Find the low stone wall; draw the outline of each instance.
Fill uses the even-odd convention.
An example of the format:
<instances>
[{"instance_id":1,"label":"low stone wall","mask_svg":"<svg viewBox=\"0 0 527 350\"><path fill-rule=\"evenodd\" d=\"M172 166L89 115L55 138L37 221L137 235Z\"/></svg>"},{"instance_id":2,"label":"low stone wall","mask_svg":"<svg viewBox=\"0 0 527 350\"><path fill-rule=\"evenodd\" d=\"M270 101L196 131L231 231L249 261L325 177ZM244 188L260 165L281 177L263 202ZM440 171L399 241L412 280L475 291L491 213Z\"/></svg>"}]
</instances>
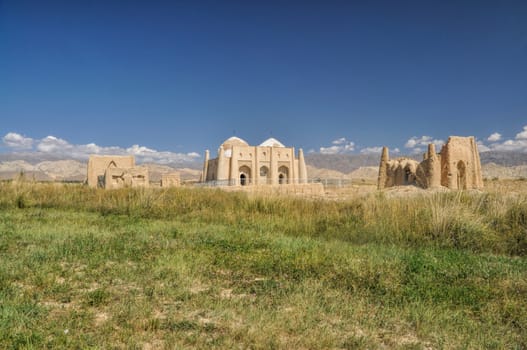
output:
<instances>
[{"instance_id":1,"label":"low stone wall","mask_svg":"<svg viewBox=\"0 0 527 350\"><path fill-rule=\"evenodd\" d=\"M238 186L227 186L215 187L228 191L242 191L255 194L268 195L296 195L313 197L324 196L325 193L323 185L320 183L309 183L307 184L298 184L276 185L260 185Z\"/></svg>"},{"instance_id":2,"label":"low stone wall","mask_svg":"<svg viewBox=\"0 0 527 350\"><path fill-rule=\"evenodd\" d=\"M181 183L180 178L180 174L176 172L172 172L174 173L170 173L162 174L161 177L160 187L165 187L163 188L170 187L176 187L180 186Z\"/></svg>"},{"instance_id":3,"label":"low stone wall","mask_svg":"<svg viewBox=\"0 0 527 350\"><path fill-rule=\"evenodd\" d=\"M149 187L149 175L147 167L133 167L131 168L108 168L105 173L104 178L104 189L116 189L128 187Z\"/></svg>"}]
</instances>

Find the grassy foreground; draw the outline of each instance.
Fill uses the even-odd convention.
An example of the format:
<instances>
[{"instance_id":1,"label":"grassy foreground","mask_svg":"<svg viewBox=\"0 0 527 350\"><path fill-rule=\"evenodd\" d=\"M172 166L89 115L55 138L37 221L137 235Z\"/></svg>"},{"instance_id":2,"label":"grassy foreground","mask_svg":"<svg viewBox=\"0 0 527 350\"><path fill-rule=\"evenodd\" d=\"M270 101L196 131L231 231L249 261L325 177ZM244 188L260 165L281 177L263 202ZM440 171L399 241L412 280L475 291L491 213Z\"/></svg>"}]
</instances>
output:
<instances>
[{"instance_id":1,"label":"grassy foreground","mask_svg":"<svg viewBox=\"0 0 527 350\"><path fill-rule=\"evenodd\" d=\"M406 349L453 348L524 349L527 345L527 195L501 195L497 193L447 193L405 198L387 198L381 194L339 202L278 198L250 198L246 194L197 189L101 191L73 185L17 183L0 183L0 348L29 349L54 348L131 349L186 348L266 348L309 349L401 348Z\"/></svg>"}]
</instances>

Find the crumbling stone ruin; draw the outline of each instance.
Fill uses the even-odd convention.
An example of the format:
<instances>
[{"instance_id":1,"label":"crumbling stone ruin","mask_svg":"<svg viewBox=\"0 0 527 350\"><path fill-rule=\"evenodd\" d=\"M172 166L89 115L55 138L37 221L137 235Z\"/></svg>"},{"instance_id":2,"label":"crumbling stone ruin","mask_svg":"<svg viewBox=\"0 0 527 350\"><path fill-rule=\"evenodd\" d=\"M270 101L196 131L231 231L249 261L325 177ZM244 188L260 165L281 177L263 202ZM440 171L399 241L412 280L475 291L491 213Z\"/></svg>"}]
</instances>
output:
<instances>
[{"instance_id":1,"label":"crumbling stone ruin","mask_svg":"<svg viewBox=\"0 0 527 350\"><path fill-rule=\"evenodd\" d=\"M307 172L302 148L298 152L298 158L295 158L295 150L291 147L286 147L276 139L270 138L258 146L251 146L245 141L237 137L230 137L219 148L217 158L209 159L209 151L205 151L205 158L202 175L201 182L213 182L218 185L233 186L263 185L302 184L307 183Z\"/></svg>"},{"instance_id":2,"label":"crumbling stone ruin","mask_svg":"<svg viewBox=\"0 0 527 350\"><path fill-rule=\"evenodd\" d=\"M87 182L89 187L96 188L104 188L104 181L105 173L108 168L133 168L135 165L135 158L132 156L105 156L91 155L88 162L87 173Z\"/></svg>"},{"instance_id":3,"label":"crumbling stone ruin","mask_svg":"<svg viewBox=\"0 0 527 350\"><path fill-rule=\"evenodd\" d=\"M161 181L161 187L175 187L180 186L180 175L177 171L172 173L168 173L162 174Z\"/></svg>"},{"instance_id":4,"label":"crumbling stone ruin","mask_svg":"<svg viewBox=\"0 0 527 350\"><path fill-rule=\"evenodd\" d=\"M451 136L437 155L434 144L430 144L422 162L407 158L399 158L390 160L387 147L383 147L379 169L378 184L378 189L396 186L413 185L423 188L435 188L443 186L452 189L483 189L483 183L479 153L477 149L477 145L474 137L465 137Z\"/></svg>"},{"instance_id":5,"label":"crumbling stone ruin","mask_svg":"<svg viewBox=\"0 0 527 350\"><path fill-rule=\"evenodd\" d=\"M122 168L117 168L109 167L106 171L104 177L104 189L115 189L127 187L149 187L149 174L148 169L144 167Z\"/></svg>"},{"instance_id":6,"label":"crumbling stone ruin","mask_svg":"<svg viewBox=\"0 0 527 350\"><path fill-rule=\"evenodd\" d=\"M135 166L135 158L132 156L103 156L93 155L89 157L87 172L87 182L89 187L111 189L126 187L149 187L149 177L147 168Z\"/></svg>"}]
</instances>

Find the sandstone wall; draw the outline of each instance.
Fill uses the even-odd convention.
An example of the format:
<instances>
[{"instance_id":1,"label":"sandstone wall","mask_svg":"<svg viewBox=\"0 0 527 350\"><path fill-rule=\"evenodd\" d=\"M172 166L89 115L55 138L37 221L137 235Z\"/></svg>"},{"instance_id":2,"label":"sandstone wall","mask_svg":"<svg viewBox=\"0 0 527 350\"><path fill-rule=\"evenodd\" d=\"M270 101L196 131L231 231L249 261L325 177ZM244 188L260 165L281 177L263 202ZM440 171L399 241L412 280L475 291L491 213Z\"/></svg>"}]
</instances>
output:
<instances>
[{"instance_id":1,"label":"sandstone wall","mask_svg":"<svg viewBox=\"0 0 527 350\"><path fill-rule=\"evenodd\" d=\"M135 166L135 158L132 156L101 156L91 155L88 162L87 173L87 180L88 186L95 188L98 187L104 187L104 176L106 171L109 167L120 168L131 168Z\"/></svg>"},{"instance_id":2,"label":"sandstone wall","mask_svg":"<svg viewBox=\"0 0 527 350\"><path fill-rule=\"evenodd\" d=\"M104 177L104 189L115 189L129 187L149 187L149 173L147 167L119 168L109 167L106 171Z\"/></svg>"},{"instance_id":3,"label":"sandstone wall","mask_svg":"<svg viewBox=\"0 0 527 350\"><path fill-rule=\"evenodd\" d=\"M319 183L307 183L303 184L293 184L285 186L283 185L269 185L247 186L229 186L223 187L224 190L231 191L240 191L262 195L296 195L308 197L320 197L325 195L323 184Z\"/></svg>"},{"instance_id":4,"label":"sandstone wall","mask_svg":"<svg viewBox=\"0 0 527 350\"><path fill-rule=\"evenodd\" d=\"M161 183L161 187L175 187L180 186L180 174L176 172L172 173L164 174L162 174Z\"/></svg>"},{"instance_id":5,"label":"sandstone wall","mask_svg":"<svg viewBox=\"0 0 527 350\"><path fill-rule=\"evenodd\" d=\"M287 147L272 145L251 146L243 142L236 138L232 138L221 144L218 150L218 157L210 160L208 150L206 153L201 180L211 181L215 181L219 184L228 185L238 185L240 184L249 185L288 184L307 183L307 168L305 164L304 155L301 149L298 152L298 158L295 158L295 149L291 147Z\"/></svg>"},{"instance_id":6,"label":"sandstone wall","mask_svg":"<svg viewBox=\"0 0 527 350\"><path fill-rule=\"evenodd\" d=\"M384 146L379 167L378 184L378 189L395 186L414 185L424 188L433 188L443 186L452 189L478 189L483 188L483 183L480 158L476 142L474 137L465 137L451 136L441 150L440 154L436 153L434 144L430 144L422 162L418 163L414 160L406 158L389 159L388 150Z\"/></svg>"},{"instance_id":7,"label":"sandstone wall","mask_svg":"<svg viewBox=\"0 0 527 350\"><path fill-rule=\"evenodd\" d=\"M436 188L441 186L441 157L436 154L434 143L428 146L428 151L425 155L425 159L420 163L417 169L417 186L424 188Z\"/></svg>"},{"instance_id":8,"label":"sandstone wall","mask_svg":"<svg viewBox=\"0 0 527 350\"><path fill-rule=\"evenodd\" d=\"M463 137L451 136L448 141L443 147L441 151L441 185L453 189L478 189L483 188L483 182L481 170L481 165L476 143L474 137Z\"/></svg>"}]
</instances>

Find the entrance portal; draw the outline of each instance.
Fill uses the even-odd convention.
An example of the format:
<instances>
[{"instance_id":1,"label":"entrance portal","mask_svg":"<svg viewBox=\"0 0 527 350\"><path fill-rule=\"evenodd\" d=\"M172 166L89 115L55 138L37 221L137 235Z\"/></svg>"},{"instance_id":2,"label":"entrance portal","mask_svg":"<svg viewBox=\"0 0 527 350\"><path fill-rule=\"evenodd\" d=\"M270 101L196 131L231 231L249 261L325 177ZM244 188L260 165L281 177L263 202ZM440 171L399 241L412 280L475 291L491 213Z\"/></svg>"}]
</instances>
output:
<instances>
[{"instance_id":1,"label":"entrance portal","mask_svg":"<svg viewBox=\"0 0 527 350\"><path fill-rule=\"evenodd\" d=\"M278 168L278 174L279 172L278 180L279 184L288 184L289 170L286 166L282 166Z\"/></svg>"},{"instance_id":2,"label":"entrance portal","mask_svg":"<svg viewBox=\"0 0 527 350\"><path fill-rule=\"evenodd\" d=\"M239 168L239 184L243 186L248 185L250 184L251 180L251 169L247 166L244 165Z\"/></svg>"}]
</instances>

